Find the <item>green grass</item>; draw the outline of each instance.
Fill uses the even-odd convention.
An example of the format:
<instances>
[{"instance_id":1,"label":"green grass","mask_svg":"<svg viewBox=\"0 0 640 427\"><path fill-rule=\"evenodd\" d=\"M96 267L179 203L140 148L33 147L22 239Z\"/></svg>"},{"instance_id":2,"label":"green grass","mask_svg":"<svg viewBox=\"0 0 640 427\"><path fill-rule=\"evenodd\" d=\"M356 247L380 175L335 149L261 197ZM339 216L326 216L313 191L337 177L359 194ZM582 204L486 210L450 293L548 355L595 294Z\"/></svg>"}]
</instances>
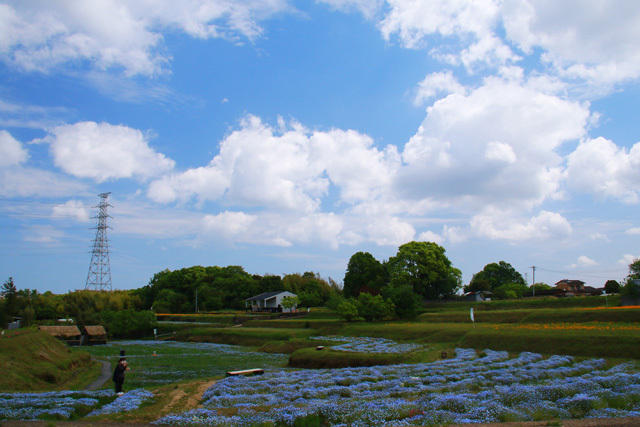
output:
<instances>
[{"instance_id":1,"label":"green grass","mask_svg":"<svg viewBox=\"0 0 640 427\"><path fill-rule=\"evenodd\" d=\"M191 342L209 342L249 346L259 346L270 341L285 341L297 338L307 338L317 334L317 331L310 329L284 328L267 328L243 327L241 328L194 328L187 332L180 332L176 334L176 339Z\"/></svg>"},{"instance_id":2,"label":"green grass","mask_svg":"<svg viewBox=\"0 0 640 427\"><path fill-rule=\"evenodd\" d=\"M48 333L26 329L17 331L7 331L0 339L0 365L3 369L3 374L0 378L0 390L7 391L36 391L51 390L60 388L71 389L81 388L83 384L96 378L99 373L99 368L91 359L89 353L82 351L74 351Z\"/></svg>"},{"instance_id":3,"label":"green grass","mask_svg":"<svg viewBox=\"0 0 640 427\"><path fill-rule=\"evenodd\" d=\"M189 346L175 347L176 343L168 342L160 343L132 341L115 341L106 346L92 346L87 349L94 357L111 362L113 369L119 358L120 350L124 350L130 370L125 375L125 390L139 388L152 388L168 384L175 384L186 381L202 378L208 378L224 376L227 371L241 370L256 368L269 369L285 367L289 358L283 354L268 354L254 351L254 348L224 346L223 351L213 351L205 346ZM113 388L113 383L109 380L102 388Z\"/></svg>"}]
</instances>

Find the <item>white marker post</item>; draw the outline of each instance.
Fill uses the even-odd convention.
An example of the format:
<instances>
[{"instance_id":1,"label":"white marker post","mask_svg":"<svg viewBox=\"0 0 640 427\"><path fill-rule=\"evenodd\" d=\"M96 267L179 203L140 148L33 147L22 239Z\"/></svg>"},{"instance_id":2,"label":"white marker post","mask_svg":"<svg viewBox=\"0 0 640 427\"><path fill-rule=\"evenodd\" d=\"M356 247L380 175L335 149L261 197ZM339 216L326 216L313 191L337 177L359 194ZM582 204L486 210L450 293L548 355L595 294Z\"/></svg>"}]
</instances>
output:
<instances>
[{"instance_id":1,"label":"white marker post","mask_svg":"<svg viewBox=\"0 0 640 427\"><path fill-rule=\"evenodd\" d=\"M473 323L474 328L475 328L475 324L473 308L471 308L470 311L470 316L471 320Z\"/></svg>"}]
</instances>

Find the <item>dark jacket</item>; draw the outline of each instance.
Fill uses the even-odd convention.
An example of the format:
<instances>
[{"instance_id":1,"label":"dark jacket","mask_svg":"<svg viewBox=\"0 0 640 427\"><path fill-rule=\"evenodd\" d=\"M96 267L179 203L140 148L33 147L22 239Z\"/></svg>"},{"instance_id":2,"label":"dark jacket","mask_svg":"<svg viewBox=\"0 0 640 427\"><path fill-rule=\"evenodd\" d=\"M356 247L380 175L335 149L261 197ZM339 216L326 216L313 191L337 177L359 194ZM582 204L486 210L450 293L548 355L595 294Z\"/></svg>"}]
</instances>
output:
<instances>
[{"instance_id":1,"label":"dark jacket","mask_svg":"<svg viewBox=\"0 0 640 427\"><path fill-rule=\"evenodd\" d=\"M125 375L126 366L125 366L120 363L118 363L115 368L113 375L113 381L124 381Z\"/></svg>"}]
</instances>

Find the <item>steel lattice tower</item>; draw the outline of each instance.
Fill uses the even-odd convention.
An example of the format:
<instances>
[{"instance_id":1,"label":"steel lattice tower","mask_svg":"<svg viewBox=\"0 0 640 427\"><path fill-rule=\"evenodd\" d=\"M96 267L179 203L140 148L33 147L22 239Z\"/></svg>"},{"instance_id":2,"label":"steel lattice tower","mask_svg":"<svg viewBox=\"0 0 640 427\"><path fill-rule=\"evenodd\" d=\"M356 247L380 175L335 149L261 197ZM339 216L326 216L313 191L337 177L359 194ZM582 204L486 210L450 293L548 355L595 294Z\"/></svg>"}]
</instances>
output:
<instances>
[{"instance_id":1,"label":"steel lattice tower","mask_svg":"<svg viewBox=\"0 0 640 427\"><path fill-rule=\"evenodd\" d=\"M107 203L107 199L111 192L99 194L102 199L98 206L98 216L97 214L98 223L96 227L96 234L93 247L91 260L85 288L87 290L112 290L109 256L109 248L107 234L107 218L107 207L112 206Z\"/></svg>"}]
</instances>

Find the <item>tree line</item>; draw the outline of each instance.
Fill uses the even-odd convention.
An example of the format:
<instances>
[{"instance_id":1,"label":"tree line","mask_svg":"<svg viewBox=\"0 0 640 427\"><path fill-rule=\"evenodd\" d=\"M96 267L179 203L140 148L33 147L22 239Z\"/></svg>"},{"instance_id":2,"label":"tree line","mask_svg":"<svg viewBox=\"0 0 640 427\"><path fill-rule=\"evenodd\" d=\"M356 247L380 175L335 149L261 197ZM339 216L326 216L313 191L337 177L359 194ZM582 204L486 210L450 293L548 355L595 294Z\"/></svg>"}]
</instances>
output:
<instances>
[{"instance_id":1,"label":"tree line","mask_svg":"<svg viewBox=\"0 0 640 427\"><path fill-rule=\"evenodd\" d=\"M213 267L195 266L172 271L167 269L154 274L147 285L132 290L107 292L87 291L75 291L60 295L28 289L18 290L12 278L6 281L0 290L0 325L5 326L14 317L21 317L23 325L51 323L61 319L72 319L80 326L95 324L108 325L110 333L117 335L142 335L154 326L156 313L188 313L227 310L245 310L245 299L270 291L288 291L295 294L298 307L329 307L348 321L373 321L391 318L411 318L417 314L425 301L458 299L461 288L465 292L491 291L494 299L521 298L530 289L521 274L505 261L489 264L473 276L468 285L462 287L461 273L446 256L444 248L436 243L412 241L399 247L396 255L381 262L367 252L357 252L350 258L342 286L330 278L326 279L313 272L287 274L283 276L249 274L241 266ZM629 274L622 286L611 279L604 287L608 293L620 292L640 298L640 287L636 286L634 280L640 279L640 258L629 264ZM545 283L535 283L535 290L550 289Z\"/></svg>"}]
</instances>

